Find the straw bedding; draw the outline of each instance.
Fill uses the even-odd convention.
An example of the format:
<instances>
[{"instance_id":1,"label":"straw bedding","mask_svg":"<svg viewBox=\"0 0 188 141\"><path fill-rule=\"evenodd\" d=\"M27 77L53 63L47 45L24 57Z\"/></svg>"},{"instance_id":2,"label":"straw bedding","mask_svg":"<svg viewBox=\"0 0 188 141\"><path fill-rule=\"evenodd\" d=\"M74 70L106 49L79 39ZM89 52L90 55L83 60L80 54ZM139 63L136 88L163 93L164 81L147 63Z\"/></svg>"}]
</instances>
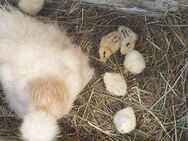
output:
<instances>
[{"instance_id":1,"label":"straw bedding","mask_svg":"<svg viewBox=\"0 0 188 141\"><path fill-rule=\"evenodd\" d=\"M73 42L81 46L83 50L89 54L90 58L91 64L96 70L96 75L92 80L79 95L71 112L64 118L59 121L61 132L57 140L73 141L186 141L186 136L188 129L188 108L187 104L188 92L188 15L183 13L165 13L161 18L142 17L127 14L122 12L112 11L105 9L101 9L94 6L87 6L83 4L60 1L48 2L37 18L42 21L57 24L66 30L68 35L72 38ZM99 61L98 48L101 37L106 34L117 29L119 25L123 25L127 26L140 35L135 48L135 49L141 52L146 60L147 66L143 73L135 75L125 73L123 66L124 57L118 53L112 56L108 62L104 64ZM20 133L19 128L21 121L8 107L2 93L0 96L0 137L16 140L19 140ZM119 110L128 106L134 107L137 120L137 128L129 134L122 135L118 133L112 121L114 114ZM128 94L123 97L117 97L109 95L104 86L103 79L103 74L108 71L111 72L118 72L123 74L128 84ZM8 1L1 1L2 5Z\"/></svg>"}]
</instances>

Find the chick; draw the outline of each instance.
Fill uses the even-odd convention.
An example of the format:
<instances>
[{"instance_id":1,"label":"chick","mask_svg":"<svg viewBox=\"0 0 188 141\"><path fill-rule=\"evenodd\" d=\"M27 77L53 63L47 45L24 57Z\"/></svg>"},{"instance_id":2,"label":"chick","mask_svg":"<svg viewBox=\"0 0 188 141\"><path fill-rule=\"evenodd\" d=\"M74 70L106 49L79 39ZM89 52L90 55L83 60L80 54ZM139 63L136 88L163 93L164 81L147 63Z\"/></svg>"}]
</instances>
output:
<instances>
[{"instance_id":1,"label":"chick","mask_svg":"<svg viewBox=\"0 0 188 141\"><path fill-rule=\"evenodd\" d=\"M19 0L18 5L19 8L24 12L30 15L35 15L42 9L44 4L44 0Z\"/></svg>"},{"instance_id":2,"label":"chick","mask_svg":"<svg viewBox=\"0 0 188 141\"><path fill-rule=\"evenodd\" d=\"M146 63L144 57L143 58L142 54L135 50L133 50L129 52L125 55L124 65L125 69L126 69L133 74L138 74L142 72L145 68L146 67Z\"/></svg>"},{"instance_id":3,"label":"chick","mask_svg":"<svg viewBox=\"0 0 188 141\"><path fill-rule=\"evenodd\" d=\"M127 91L127 84L125 80L121 74L119 73L114 73L106 72L104 75L104 83L106 87L106 90L111 94L117 96L122 96L126 95Z\"/></svg>"},{"instance_id":4,"label":"chick","mask_svg":"<svg viewBox=\"0 0 188 141\"><path fill-rule=\"evenodd\" d=\"M64 116L71 110L73 103L77 96L90 80L94 73L89 64L88 56L84 54L80 47L73 44L68 36L56 26L52 24L47 24L39 21L29 16L25 15L18 10L10 7L0 8L0 80L7 100L11 108L16 112L19 117L23 118L23 122L21 125L21 132L23 140L34 141L52 141L58 133L58 125L57 121Z\"/></svg>"},{"instance_id":5,"label":"chick","mask_svg":"<svg viewBox=\"0 0 188 141\"><path fill-rule=\"evenodd\" d=\"M103 36L101 40L99 49L100 61L102 62L106 62L112 54L116 53L119 49L121 45L121 34L119 32L115 31L116 32L112 32L107 35Z\"/></svg>"},{"instance_id":6,"label":"chick","mask_svg":"<svg viewBox=\"0 0 188 141\"><path fill-rule=\"evenodd\" d=\"M124 26L120 26L118 29L118 30L121 34L121 48L120 50L121 54L125 55L127 53L132 50L135 46L136 41L138 37L136 33L135 33L130 29Z\"/></svg>"},{"instance_id":7,"label":"chick","mask_svg":"<svg viewBox=\"0 0 188 141\"><path fill-rule=\"evenodd\" d=\"M121 110L116 113L113 119L114 125L115 123L116 128L119 132L123 134L124 133L128 133L135 129L136 125L136 119L133 108L132 107L128 107L126 108L125 108Z\"/></svg>"}]
</instances>

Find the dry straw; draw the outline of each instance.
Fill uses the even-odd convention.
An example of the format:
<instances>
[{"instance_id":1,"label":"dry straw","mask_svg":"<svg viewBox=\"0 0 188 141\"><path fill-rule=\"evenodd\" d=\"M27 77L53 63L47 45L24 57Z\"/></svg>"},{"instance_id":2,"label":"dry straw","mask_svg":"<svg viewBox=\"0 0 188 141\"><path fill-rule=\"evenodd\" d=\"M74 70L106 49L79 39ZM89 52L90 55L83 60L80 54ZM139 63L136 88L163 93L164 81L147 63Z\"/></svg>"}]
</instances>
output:
<instances>
[{"instance_id":1,"label":"dry straw","mask_svg":"<svg viewBox=\"0 0 188 141\"><path fill-rule=\"evenodd\" d=\"M60 1L48 2L38 18L39 20L57 24L64 28L75 43L80 45L84 51L90 55L91 63L96 70L96 76L79 95L71 112L66 117L59 121L61 128L61 133L56 140L75 141L186 141L186 131L188 131L188 125L187 121L188 115L187 103L188 93L188 15L181 13L174 14L166 12L163 17L159 19L155 18L132 16L125 13L106 10L91 6L82 5L78 3L74 3L58 0ZM138 75L124 74L123 63L124 58L118 53L113 56L106 64L101 63L98 58L98 52L99 42L102 36L112 31L116 30L119 25L125 25L134 30L140 37L136 45L136 49L140 51L144 56L147 62L147 66L144 72ZM10 138L18 140L20 135L19 128L21 121L8 107L2 95L0 95L0 136L6 138ZM122 135L117 132L112 121L114 115L118 110L131 105L135 111L137 119L137 128L128 135ZM125 75L128 85L128 94L124 97L117 97L109 95L104 86L102 78L105 71L119 72Z\"/></svg>"}]
</instances>

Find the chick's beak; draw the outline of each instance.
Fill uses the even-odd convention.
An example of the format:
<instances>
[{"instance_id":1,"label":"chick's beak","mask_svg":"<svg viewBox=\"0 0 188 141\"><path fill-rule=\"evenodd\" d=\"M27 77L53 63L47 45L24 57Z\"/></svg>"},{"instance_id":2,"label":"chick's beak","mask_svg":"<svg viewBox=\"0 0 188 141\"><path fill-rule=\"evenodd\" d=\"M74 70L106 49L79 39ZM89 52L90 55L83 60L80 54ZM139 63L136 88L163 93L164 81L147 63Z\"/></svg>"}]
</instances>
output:
<instances>
[{"instance_id":1,"label":"chick's beak","mask_svg":"<svg viewBox=\"0 0 188 141\"><path fill-rule=\"evenodd\" d=\"M104 63L108 60L107 59L103 57L100 57L100 61Z\"/></svg>"}]
</instances>

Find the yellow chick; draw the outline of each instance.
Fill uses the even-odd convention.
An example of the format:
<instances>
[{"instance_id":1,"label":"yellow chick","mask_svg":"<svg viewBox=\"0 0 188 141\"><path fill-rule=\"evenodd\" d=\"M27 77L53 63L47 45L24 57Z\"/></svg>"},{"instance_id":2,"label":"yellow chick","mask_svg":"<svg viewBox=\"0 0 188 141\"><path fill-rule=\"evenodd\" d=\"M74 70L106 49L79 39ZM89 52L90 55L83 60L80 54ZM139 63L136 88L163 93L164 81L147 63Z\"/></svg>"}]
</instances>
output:
<instances>
[{"instance_id":1,"label":"yellow chick","mask_svg":"<svg viewBox=\"0 0 188 141\"><path fill-rule=\"evenodd\" d=\"M121 45L121 36L120 32L115 31L113 32L112 32L107 35L103 36L101 40L99 49L100 61L102 62L106 62L112 54L116 53L119 49Z\"/></svg>"},{"instance_id":2,"label":"yellow chick","mask_svg":"<svg viewBox=\"0 0 188 141\"><path fill-rule=\"evenodd\" d=\"M134 48L135 46L136 41L138 37L136 33L135 33L130 29L124 26L120 26L118 29L118 32L122 33L121 34L121 48L120 50L121 54L125 55L126 54Z\"/></svg>"}]
</instances>

